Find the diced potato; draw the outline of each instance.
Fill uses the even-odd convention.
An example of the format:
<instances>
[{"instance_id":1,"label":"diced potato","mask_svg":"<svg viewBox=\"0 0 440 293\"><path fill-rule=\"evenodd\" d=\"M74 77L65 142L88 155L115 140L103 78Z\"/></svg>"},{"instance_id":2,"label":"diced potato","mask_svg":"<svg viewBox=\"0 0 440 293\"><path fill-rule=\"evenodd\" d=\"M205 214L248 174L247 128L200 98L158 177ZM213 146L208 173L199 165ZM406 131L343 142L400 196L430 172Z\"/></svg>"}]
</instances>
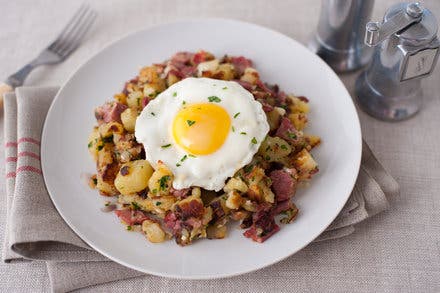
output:
<instances>
[{"instance_id":1,"label":"diced potato","mask_svg":"<svg viewBox=\"0 0 440 293\"><path fill-rule=\"evenodd\" d=\"M293 161L293 164L295 168L298 172L298 179L301 180L305 180L310 179L312 175L316 173L318 170L318 166L316 162L313 158L311 154L305 149L304 149L299 152L299 153L295 155L295 157Z\"/></svg>"},{"instance_id":2,"label":"diced potato","mask_svg":"<svg viewBox=\"0 0 440 293\"><path fill-rule=\"evenodd\" d=\"M282 116L285 115L286 111L286 110L280 107L273 107L275 108L271 111L267 113L266 112L268 122L270 127L270 130L274 130L278 128Z\"/></svg>"},{"instance_id":3,"label":"diced potato","mask_svg":"<svg viewBox=\"0 0 440 293\"><path fill-rule=\"evenodd\" d=\"M130 132L134 132L137 115L137 111L131 108L128 108L121 113L121 118L123 125L126 130Z\"/></svg>"},{"instance_id":4,"label":"diced potato","mask_svg":"<svg viewBox=\"0 0 440 293\"><path fill-rule=\"evenodd\" d=\"M197 67L197 74L200 78L201 77L203 76L203 72L212 72L216 71L219 66L219 62L218 58L213 60L199 63Z\"/></svg>"},{"instance_id":5,"label":"diced potato","mask_svg":"<svg viewBox=\"0 0 440 293\"><path fill-rule=\"evenodd\" d=\"M166 82L168 87L181 80L180 79L177 75L176 75L171 72L167 75L167 80Z\"/></svg>"},{"instance_id":6,"label":"diced potato","mask_svg":"<svg viewBox=\"0 0 440 293\"><path fill-rule=\"evenodd\" d=\"M305 137L304 135L306 141L311 147L312 148L320 144L321 140L319 136L306 134Z\"/></svg>"},{"instance_id":7,"label":"diced potato","mask_svg":"<svg viewBox=\"0 0 440 293\"><path fill-rule=\"evenodd\" d=\"M224 63L226 64L220 64L216 71L214 72L213 77L218 78L224 80L230 80L234 79L235 72L232 64Z\"/></svg>"},{"instance_id":8,"label":"diced potato","mask_svg":"<svg viewBox=\"0 0 440 293\"><path fill-rule=\"evenodd\" d=\"M245 193L248 189L247 185L239 178L238 178L233 177L229 179L227 183L223 189L226 193L228 193L234 190L241 191L239 192Z\"/></svg>"},{"instance_id":9,"label":"diced potato","mask_svg":"<svg viewBox=\"0 0 440 293\"><path fill-rule=\"evenodd\" d=\"M197 197L199 197L200 199L201 195L201 191L200 187L193 187L191 191L191 195Z\"/></svg>"},{"instance_id":10,"label":"diced potato","mask_svg":"<svg viewBox=\"0 0 440 293\"><path fill-rule=\"evenodd\" d=\"M230 209L238 209L245 201L240 195L239 193L233 190L233 191L228 192L228 196L226 202L226 207L228 207Z\"/></svg>"},{"instance_id":11,"label":"diced potato","mask_svg":"<svg viewBox=\"0 0 440 293\"><path fill-rule=\"evenodd\" d=\"M244 73L239 80L247 82L251 84L255 85L259 79L259 76L258 71L253 68L249 67L245 69Z\"/></svg>"},{"instance_id":12,"label":"diced potato","mask_svg":"<svg viewBox=\"0 0 440 293\"><path fill-rule=\"evenodd\" d=\"M143 92L139 91L134 91L130 93L129 94L127 98L127 105L131 108L137 109L141 109L142 107Z\"/></svg>"},{"instance_id":13,"label":"diced potato","mask_svg":"<svg viewBox=\"0 0 440 293\"><path fill-rule=\"evenodd\" d=\"M288 115L288 117L297 130L302 130L306 127L308 120L306 114L302 113L292 113Z\"/></svg>"},{"instance_id":14,"label":"diced potato","mask_svg":"<svg viewBox=\"0 0 440 293\"><path fill-rule=\"evenodd\" d=\"M110 122L101 124L99 127L99 132L101 136L101 137L106 138L111 136L116 133L117 134L121 134L124 132L124 128L122 124L118 122L114 121Z\"/></svg>"},{"instance_id":15,"label":"diced potato","mask_svg":"<svg viewBox=\"0 0 440 293\"><path fill-rule=\"evenodd\" d=\"M148 66L142 68L139 73L139 80L144 83L160 83L161 81L161 79L157 71L157 68L154 66Z\"/></svg>"},{"instance_id":16,"label":"diced potato","mask_svg":"<svg viewBox=\"0 0 440 293\"><path fill-rule=\"evenodd\" d=\"M136 160L124 164L120 169L116 177L115 181L115 185L119 192L123 194L129 194L138 192L144 190L148 185L148 181L153 173L153 169L150 165L147 160Z\"/></svg>"},{"instance_id":17,"label":"diced potato","mask_svg":"<svg viewBox=\"0 0 440 293\"><path fill-rule=\"evenodd\" d=\"M208 226L206 231L207 233L207 238L210 239L222 239L226 237L227 231L227 227L224 225L217 225L216 224Z\"/></svg>"},{"instance_id":18,"label":"diced potato","mask_svg":"<svg viewBox=\"0 0 440 293\"><path fill-rule=\"evenodd\" d=\"M262 143L258 152L262 156L264 160L271 162L280 162L282 158L288 156L292 152L292 148L283 138L267 136L265 140Z\"/></svg>"},{"instance_id":19,"label":"diced potato","mask_svg":"<svg viewBox=\"0 0 440 293\"><path fill-rule=\"evenodd\" d=\"M165 89L165 85L161 83L150 83L145 85L144 84L143 92L143 96L146 97L154 98L155 97L161 92Z\"/></svg>"},{"instance_id":20,"label":"diced potato","mask_svg":"<svg viewBox=\"0 0 440 293\"><path fill-rule=\"evenodd\" d=\"M159 224L159 223L149 220L145 220L142 224L142 230L145 234L148 240L153 243L160 243L165 241L166 239L166 235L164 231Z\"/></svg>"},{"instance_id":21,"label":"diced potato","mask_svg":"<svg viewBox=\"0 0 440 293\"><path fill-rule=\"evenodd\" d=\"M122 104L127 104L127 96L123 93L119 93L114 95L114 99L118 102Z\"/></svg>"},{"instance_id":22,"label":"diced potato","mask_svg":"<svg viewBox=\"0 0 440 293\"><path fill-rule=\"evenodd\" d=\"M292 95L288 95L288 98L292 103L289 107L292 113L308 113L309 111L309 104Z\"/></svg>"},{"instance_id":23,"label":"diced potato","mask_svg":"<svg viewBox=\"0 0 440 293\"><path fill-rule=\"evenodd\" d=\"M159 196L168 195L170 189L172 185L173 175L171 171L162 163L160 163L157 168L154 172L149 180L148 185L150 191L149 195L155 196Z\"/></svg>"},{"instance_id":24,"label":"diced potato","mask_svg":"<svg viewBox=\"0 0 440 293\"><path fill-rule=\"evenodd\" d=\"M118 192L114 185L110 182L104 181L103 177L98 175L97 178L97 183L96 187L100 192L103 195L108 196L112 196L118 194Z\"/></svg>"},{"instance_id":25,"label":"diced potato","mask_svg":"<svg viewBox=\"0 0 440 293\"><path fill-rule=\"evenodd\" d=\"M88 139L88 149L91 155L93 156L95 162L96 160L97 162L98 154L98 150L102 148L104 144L101 139L98 129L98 127L94 127Z\"/></svg>"}]
</instances>

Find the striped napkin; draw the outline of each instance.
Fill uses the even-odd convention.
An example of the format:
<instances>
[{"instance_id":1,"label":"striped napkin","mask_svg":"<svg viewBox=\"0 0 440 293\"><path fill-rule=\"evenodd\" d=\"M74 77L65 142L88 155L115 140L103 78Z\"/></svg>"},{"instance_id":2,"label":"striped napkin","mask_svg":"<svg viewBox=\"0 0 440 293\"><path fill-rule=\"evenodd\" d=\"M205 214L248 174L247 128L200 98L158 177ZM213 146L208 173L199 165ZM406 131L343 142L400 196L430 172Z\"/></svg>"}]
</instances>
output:
<instances>
[{"instance_id":1,"label":"striped napkin","mask_svg":"<svg viewBox=\"0 0 440 293\"><path fill-rule=\"evenodd\" d=\"M85 287L145 275L139 272L124 267L109 260L92 249L86 244L67 226L54 207L46 190L40 164L40 141L43 124L50 105L58 88L44 88L20 87L13 93L6 94L4 98L5 116L6 189L7 193L7 216L5 237L3 251L4 262L25 261L46 261L52 290L56 292L64 292ZM316 241L320 241L342 237L352 233L355 229L354 225L388 208L387 197L398 194L398 186L395 180L387 173L374 156L368 146L364 142L361 167L355 187L348 201L336 219Z\"/></svg>"}]
</instances>

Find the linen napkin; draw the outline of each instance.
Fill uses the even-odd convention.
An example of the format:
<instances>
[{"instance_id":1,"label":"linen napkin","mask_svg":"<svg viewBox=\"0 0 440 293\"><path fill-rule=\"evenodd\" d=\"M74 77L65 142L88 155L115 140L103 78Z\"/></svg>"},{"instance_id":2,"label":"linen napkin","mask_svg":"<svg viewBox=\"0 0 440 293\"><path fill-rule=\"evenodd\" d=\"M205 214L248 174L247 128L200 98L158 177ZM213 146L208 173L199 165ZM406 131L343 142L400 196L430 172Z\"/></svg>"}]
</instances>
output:
<instances>
[{"instance_id":1,"label":"linen napkin","mask_svg":"<svg viewBox=\"0 0 440 293\"><path fill-rule=\"evenodd\" d=\"M64 292L93 285L140 276L145 274L124 267L109 260L92 249L73 232L62 219L54 207L45 188L40 165L40 141L43 124L50 105L57 91L57 88L20 87L13 93L6 94L4 98L5 125L6 184L7 198L6 233L3 250L3 258L4 262L25 261L46 261L52 290L56 292ZM320 241L339 238L353 233L356 224L388 208L389 204L387 198L397 195L399 189L396 181L387 173L374 156L367 144L363 142L362 161L356 185L347 203L332 224L314 241Z\"/></svg>"}]
</instances>

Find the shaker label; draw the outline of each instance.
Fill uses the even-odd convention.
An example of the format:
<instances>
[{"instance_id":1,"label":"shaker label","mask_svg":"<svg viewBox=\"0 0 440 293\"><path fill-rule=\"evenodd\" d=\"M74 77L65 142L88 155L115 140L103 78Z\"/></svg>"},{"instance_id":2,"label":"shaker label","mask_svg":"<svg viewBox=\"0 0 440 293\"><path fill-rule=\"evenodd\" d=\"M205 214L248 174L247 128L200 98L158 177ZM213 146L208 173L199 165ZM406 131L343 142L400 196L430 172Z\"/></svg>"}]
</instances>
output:
<instances>
[{"instance_id":1,"label":"shaker label","mask_svg":"<svg viewBox=\"0 0 440 293\"><path fill-rule=\"evenodd\" d=\"M426 49L413 54L408 56L406 64L404 71L402 75L401 81L407 80L413 78L424 75L429 74L433 68L435 59L439 49Z\"/></svg>"}]
</instances>

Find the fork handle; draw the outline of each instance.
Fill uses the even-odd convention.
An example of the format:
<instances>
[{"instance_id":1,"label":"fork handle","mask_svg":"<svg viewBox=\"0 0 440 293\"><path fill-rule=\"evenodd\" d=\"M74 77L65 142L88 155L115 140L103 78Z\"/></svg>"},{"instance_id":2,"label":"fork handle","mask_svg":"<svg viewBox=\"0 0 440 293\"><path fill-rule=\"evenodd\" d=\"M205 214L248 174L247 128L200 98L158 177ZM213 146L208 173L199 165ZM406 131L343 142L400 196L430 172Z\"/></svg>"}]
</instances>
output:
<instances>
[{"instance_id":1,"label":"fork handle","mask_svg":"<svg viewBox=\"0 0 440 293\"><path fill-rule=\"evenodd\" d=\"M9 92L12 92L13 90L13 88L9 85L5 83L0 83L0 109L4 108L3 107L3 95Z\"/></svg>"}]
</instances>

